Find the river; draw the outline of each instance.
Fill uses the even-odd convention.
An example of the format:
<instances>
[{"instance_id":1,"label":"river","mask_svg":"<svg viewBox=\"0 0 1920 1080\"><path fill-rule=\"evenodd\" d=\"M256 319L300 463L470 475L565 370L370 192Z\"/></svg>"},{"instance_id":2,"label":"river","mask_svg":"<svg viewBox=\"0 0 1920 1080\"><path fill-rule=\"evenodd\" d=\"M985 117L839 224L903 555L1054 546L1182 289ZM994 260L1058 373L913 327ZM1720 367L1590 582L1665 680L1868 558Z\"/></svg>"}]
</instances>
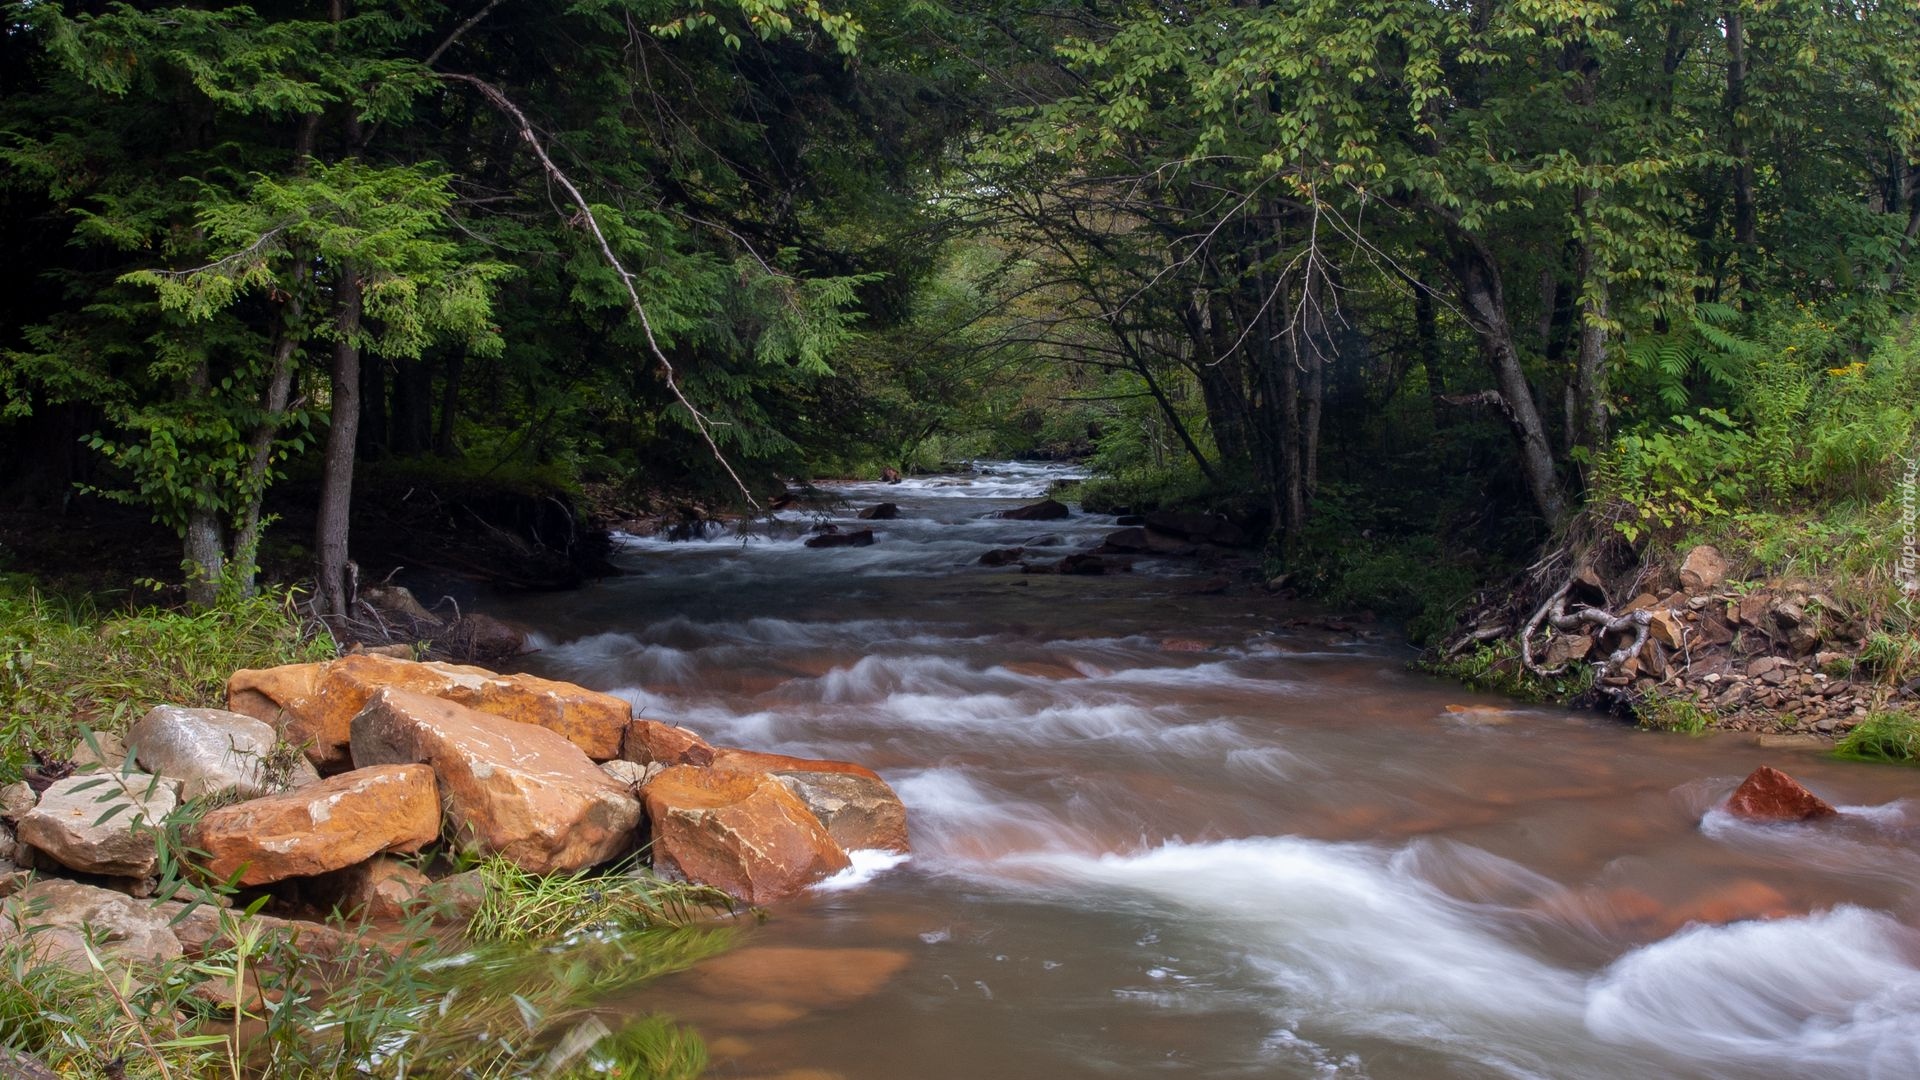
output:
<instances>
[{"instance_id":1,"label":"river","mask_svg":"<svg viewBox=\"0 0 1920 1080\"><path fill-rule=\"evenodd\" d=\"M507 613L540 631L528 669L628 696L644 716L688 725L716 743L869 763L908 804L915 853L905 861L861 855L854 871L776 909L737 952L635 1003L681 1016L707 1038L714 1077L801 1080L1062 1080L1178 1076L1217 1078L1760 1077L1915 1078L1920 1065L1920 771L1755 747L1748 736L1649 734L1597 715L1512 705L1407 670L1411 652L1390 635L1293 621L1308 611L1265 596L1211 595L1192 561L1144 560L1132 574L1061 577L977 565L981 552L1024 542L1075 550L1115 527L1108 516L1028 523L988 516L1039 497L1063 467L997 463L968 475L837 486L841 528L874 526L873 547L811 550L795 539L626 540L616 559L629 573L580 592L521 599ZM1734 821L1716 807L1760 763L1779 765L1848 812L1828 824L1759 827ZM896 501L899 520L851 522L854 509Z\"/></svg>"}]
</instances>

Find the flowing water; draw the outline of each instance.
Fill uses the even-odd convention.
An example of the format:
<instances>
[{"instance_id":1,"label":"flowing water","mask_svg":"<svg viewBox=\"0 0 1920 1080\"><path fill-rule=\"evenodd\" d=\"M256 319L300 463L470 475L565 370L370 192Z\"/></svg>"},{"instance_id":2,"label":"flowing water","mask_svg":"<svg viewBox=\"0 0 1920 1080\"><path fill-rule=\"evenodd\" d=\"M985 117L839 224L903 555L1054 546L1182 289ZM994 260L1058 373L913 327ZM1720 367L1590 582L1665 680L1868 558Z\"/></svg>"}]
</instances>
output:
<instances>
[{"instance_id":1,"label":"flowing water","mask_svg":"<svg viewBox=\"0 0 1920 1080\"><path fill-rule=\"evenodd\" d=\"M579 593L526 600L513 614L542 632L530 669L628 696L645 716L686 724L718 743L870 763L894 784L910 810L912 858L860 855L855 870L783 906L734 953L634 1005L679 1014L708 1038L715 1076L919 1080L1159 1077L1908 1077L1920 1074L1920 770L1839 763L1809 752L1761 751L1741 737L1647 734L1595 715L1517 706L1407 671L1408 650L1388 636L1288 624L1304 612L1264 597L1205 595L1192 562L1144 561L1133 574L1066 578L977 566L982 551L1014 544L1074 550L1113 527L1111 517L1021 523L987 516L1040 496L1061 468L999 464L974 475L837 487L843 529L856 508L886 499L903 507L872 547L811 550L790 539L627 540L619 559L630 573ZM1740 778L1763 761L1783 767L1848 812L1826 824L1754 827L1716 809Z\"/></svg>"}]
</instances>

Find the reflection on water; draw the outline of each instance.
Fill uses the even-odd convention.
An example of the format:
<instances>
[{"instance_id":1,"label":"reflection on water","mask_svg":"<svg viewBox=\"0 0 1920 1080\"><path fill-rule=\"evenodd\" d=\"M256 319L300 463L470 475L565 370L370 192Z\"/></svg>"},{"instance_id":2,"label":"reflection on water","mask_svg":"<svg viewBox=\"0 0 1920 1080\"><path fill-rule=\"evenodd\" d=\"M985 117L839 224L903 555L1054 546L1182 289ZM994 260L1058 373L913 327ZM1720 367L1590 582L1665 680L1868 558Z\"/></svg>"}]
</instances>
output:
<instances>
[{"instance_id":1,"label":"reflection on water","mask_svg":"<svg viewBox=\"0 0 1920 1080\"><path fill-rule=\"evenodd\" d=\"M1600 718L1485 699L1405 671L1405 651L1344 632L1283 629L1289 610L1266 597L1192 595L1193 562L1143 562L1134 574L1066 579L976 565L995 546L1089 543L1113 526L1110 517L1022 523L988 516L1041 495L1058 468L998 464L986 475L842 486L835 521L883 499L903 507L870 548L804 549L801 527L677 544L631 539L619 558L635 573L575 594L527 599L514 615L542 630L533 669L625 695L647 716L689 725L717 742L870 763L893 781L909 808L916 852L908 861L874 858L778 913L727 966L693 974L633 1007L673 1010L707 1033L718 1077L906 1078L1251 1077L1911 1077L1920 1074L1919 773L1754 748L1729 735L1697 739L1636 732ZM1743 774L1764 760L1782 766L1850 813L1836 822L1775 828L1741 824L1714 810Z\"/></svg>"}]
</instances>

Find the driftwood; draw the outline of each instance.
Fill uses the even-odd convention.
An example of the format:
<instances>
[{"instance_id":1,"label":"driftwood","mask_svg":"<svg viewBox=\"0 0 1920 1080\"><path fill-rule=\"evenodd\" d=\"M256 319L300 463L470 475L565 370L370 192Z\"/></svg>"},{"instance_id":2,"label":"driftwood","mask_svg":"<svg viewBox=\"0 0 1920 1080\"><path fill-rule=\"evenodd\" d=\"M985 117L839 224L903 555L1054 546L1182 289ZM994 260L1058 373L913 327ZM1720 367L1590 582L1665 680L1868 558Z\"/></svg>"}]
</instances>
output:
<instances>
[{"instance_id":1,"label":"driftwood","mask_svg":"<svg viewBox=\"0 0 1920 1080\"><path fill-rule=\"evenodd\" d=\"M1631 630L1632 635L1628 643L1594 664L1596 678L1603 677L1615 666L1638 654L1648 638L1652 610L1644 609L1617 616L1602 608L1580 605L1568 611L1568 595L1578 578L1570 577L1533 613L1519 635L1521 660L1527 670L1542 677L1550 677L1565 671L1566 665L1548 669L1534 659L1532 641L1543 623L1557 630L1572 632L1587 626L1598 626L1602 635Z\"/></svg>"}]
</instances>

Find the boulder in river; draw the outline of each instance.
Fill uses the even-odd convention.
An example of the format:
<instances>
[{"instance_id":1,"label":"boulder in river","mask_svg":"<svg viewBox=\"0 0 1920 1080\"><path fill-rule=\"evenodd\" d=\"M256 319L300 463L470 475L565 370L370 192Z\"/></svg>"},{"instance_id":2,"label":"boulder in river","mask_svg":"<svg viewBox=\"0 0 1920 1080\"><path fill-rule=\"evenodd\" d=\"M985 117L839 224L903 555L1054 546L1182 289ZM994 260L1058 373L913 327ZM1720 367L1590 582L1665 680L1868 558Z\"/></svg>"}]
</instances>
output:
<instances>
[{"instance_id":1,"label":"boulder in river","mask_svg":"<svg viewBox=\"0 0 1920 1080\"><path fill-rule=\"evenodd\" d=\"M355 865L381 852L415 853L440 835L441 807L431 768L409 763L357 769L287 793L252 800L208 812L195 830L194 845L208 854L207 871L223 881L238 874L238 884L251 886L326 873Z\"/></svg>"},{"instance_id":2,"label":"boulder in river","mask_svg":"<svg viewBox=\"0 0 1920 1080\"><path fill-rule=\"evenodd\" d=\"M1005 566L1017 563L1025 552L1024 548L1018 547L1008 548L992 549L982 555L978 560L980 564L988 566Z\"/></svg>"},{"instance_id":3,"label":"boulder in river","mask_svg":"<svg viewBox=\"0 0 1920 1080\"><path fill-rule=\"evenodd\" d=\"M873 770L854 763L820 759L810 759L725 748L714 757L712 767L717 771L772 775L796 795L838 844L846 850L884 850L903 853L909 851L906 808L892 788Z\"/></svg>"},{"instance_id":4,"label":"boulder in river","mask_svg":"<svg viewBox=\"0 0 1920 1080\"><path fill-rule=\"evenodd\" d=\"M1053 499L1046 499L1041 501L1001 512L998 516L1004 519L1028 521L1065 519L1070 516L1071 511L1065 504Z\"/></svg>"},{"instance_id":5,"label":"boulder in river","mask_svg":"<svg viewBox=\"0 0 1920 1080\"><path fill-rule=\"evenodd\" d=\"M644 799L653 834L653 869L664 877L711 885L748 904L763 904L791 896L815 882L850 866L848 856L802 801L779 780L767 774L680 766L665 771L647 786Z\"/></svg>"},{"instance_id":6,"label":"boulder in river","mask_svg":"<svg viewBox=\"0 0 1920 1080\"><path fill-rule=\"evenodd\" d=\"M874 531L870 528L848 532L829 532L816 535L805 541L805 547L816 549L871 546L876 540Z\"/></svg>"},{"instance_id":7,"label":"boulder in river","mask_svg":"<svg viewBox=\"0 0 1920 1080\"><path fill-rule=\"evenodd\" d=\"M289 743L306 744L308 757L324 774L349 767L350 723L379 689L391 687L441 698L493 715L554 730L598 761L618 757L632 709L623 699L528 675L500 675L482 668L442 663L422 663L361 654L322 663L239 670L228 681L229 708L277 726Z\"/></svg>"},{"instance_id":8,"label":"boulder in river","mask_svg":"<svg viewBox=\"0 0 1920 1080\"><path fill-rule=\"evenodd\" d=\"M640 804L622 784L605 774L578 747L546 728L493 716L454 703L402 690L382 689L351 722L351 751L357 766L418 763L432 767L448 821L449 841L468 853L500 855L530 873L568 872L612 859L631 850L640 818Z\"/></svg>"},{"instance_id":9,"label":"boulder in river","mask_svg":"<svg viewBox=\"0 0 1920 1080\"><path fill-rule=\"evenodd\" d=\"M1800 821L1837 815L1836 809L1786 774L1763 764L1752 772L1734 792L1726 806L1730 813L1745 820L1772 822Z\"/></svg>"},{"instance_id":10,"label":"boulder in river","mask_svg":"<svg viewBox=\"0 0 1920 1080\"><path fill-rule=\"evenodd\" d=\"M144 878L154 873L157 866L156 828L177 806L176 786L170 781L142 773L120 773L116 770L75 774L52 784L43 792L37 805L18 821L18 840L73 870L106 876Z\"/></svg>"},{"instance_id":11,"label":"boulder in river","mask_svg":"<svg viewBox=\"0 0 1920 1080\"><path fill-rule=\"evenodd\" d=\"M637 719L632 721L626 733L621 757L626 761L642 764L658 762L667 765L709 765L714 759L715 749L697 734L685 728L657 721Z\"/></svg>"},{"instance_id":12,"label":"boulder in river","mask_svg":"<svg viewBox=\"0 0 1920 1080\"><path fill-rule=\"evenodd\" d=\"M890 502L883 502L861 510L857 515L860 519L869 520L893 520L899 517L900 509L897 504Z\"/></svg>"},{"instance_id":13,"label":"boulder in river","mask_svg":"<svg viewBox=\"0 0 1920 1080\"><path fill-rule=\"evenodd\" d=\"M274 775L272 759L278 740L269 724L247 715L216 709L193 709L161 704L133 724L128 736L139 764L149 772L180 781L182 799L193 799L207 794L231 792L250 798L319 780L312 765L289 749L292 760L284 764L284 775Z\"/></svg>"}]
</instances>

